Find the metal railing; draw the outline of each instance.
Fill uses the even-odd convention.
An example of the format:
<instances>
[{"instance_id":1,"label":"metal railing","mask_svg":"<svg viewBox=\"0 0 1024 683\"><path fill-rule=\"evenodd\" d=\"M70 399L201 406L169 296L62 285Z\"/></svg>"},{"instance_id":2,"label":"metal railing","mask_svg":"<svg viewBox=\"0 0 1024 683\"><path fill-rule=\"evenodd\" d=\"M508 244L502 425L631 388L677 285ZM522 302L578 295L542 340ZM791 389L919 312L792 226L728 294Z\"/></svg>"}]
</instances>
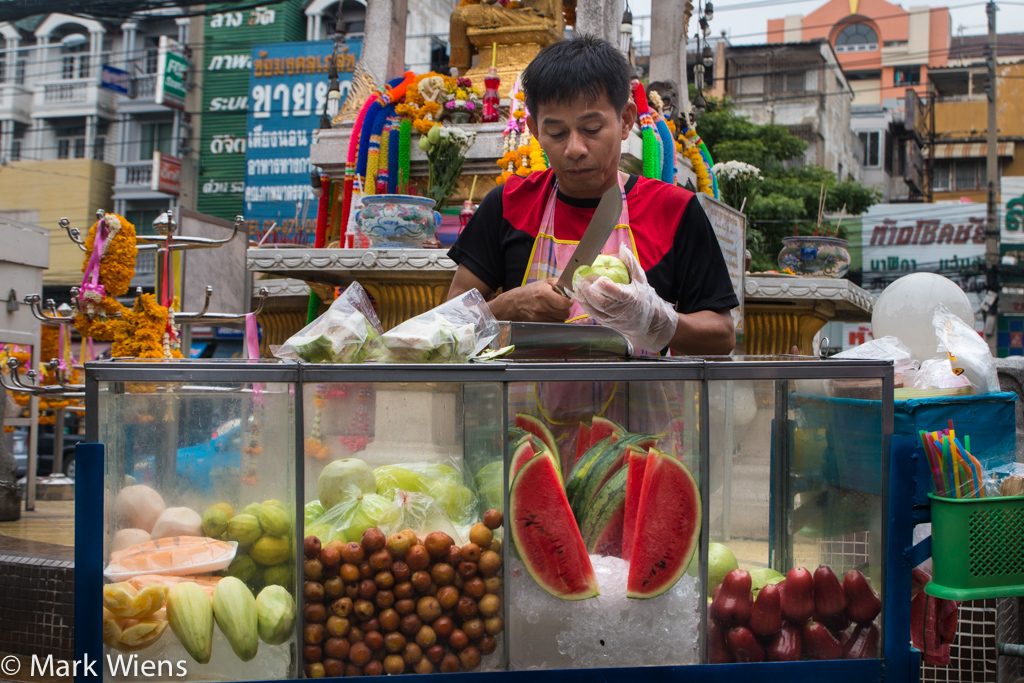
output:
<instances>
[{"instance_id":1,"label":"metal railing","mask_svg":"<svg viewBox=\"0 0 1024 683\"><path fill-rule=\"evenodd\" d=\"M136 89L135 94L136 99L150 99L154 98L156 77L155 74L149 74L136 77L135 85Z\"/></svg>"}]
</instances>

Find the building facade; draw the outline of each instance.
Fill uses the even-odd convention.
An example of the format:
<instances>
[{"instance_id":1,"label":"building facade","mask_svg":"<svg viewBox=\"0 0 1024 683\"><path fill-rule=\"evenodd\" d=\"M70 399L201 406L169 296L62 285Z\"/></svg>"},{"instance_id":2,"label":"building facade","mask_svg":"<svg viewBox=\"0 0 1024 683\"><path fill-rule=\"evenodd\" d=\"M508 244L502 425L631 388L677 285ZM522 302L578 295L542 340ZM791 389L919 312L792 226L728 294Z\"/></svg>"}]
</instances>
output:
<instances>
[{"instance_id":1,"label":"building facade","mask_svg":"<svg viewBox=\"0 0 1024 683\"><path fill-rule=\"evenodd\" d=\"M737 112L760 124L773 123L787 126L791 133L806 142L808 146L802 158L795 162L817 165L835 173L841 179L860 177L860 163L854 152L855 142L848 123L854 94L830 44L823 39L805 43L729 46L721 43L718 51L720 55L712 84L712 95L719 97L726 95L735 103Z\"/></svg>"},{"instance_id":2,"label":"building facade","mask_svg":"<svg viewBox=\"0 0 1024 683\"><path fill-rule=\"evenodd\" d=\"M98 208L123 214L144 234L157 214L173 205L177 195L151 189L154 150L172 157L179 154L178 128L174 111L154 101L160 37L187 42L188 20L180 17L180 10L145 13L120 26L90 18L56 13L0 25L4 48L0 62L0 152L4 189L0 196L0 212L21 216L52 231L50 267L44 275L44 285L64 287L80 283L81 252L58 226L59 218L67 216L75 227L84 228L93 222ZM152 279L154 264L142 259L138 265L140 284Z\"/></svg>"},{"instance_id":3,"label":"building facade","mask_svg":"<svg viewBox=\"0 0 1024 683\"><path fill-rule=\"evenodd\" d=\"M977 202L985 202L987 187L986 157L987 153L987 92L989 76L985 60L987 36L966 36L955 38L951 47L947 66L931 71L935 105L934 158L932 162L932 188L935 200L964 198ZM998 151L1000 177L1024 177L1024 32L997 35L997 80Z\"/></svg>"}]
</instances>

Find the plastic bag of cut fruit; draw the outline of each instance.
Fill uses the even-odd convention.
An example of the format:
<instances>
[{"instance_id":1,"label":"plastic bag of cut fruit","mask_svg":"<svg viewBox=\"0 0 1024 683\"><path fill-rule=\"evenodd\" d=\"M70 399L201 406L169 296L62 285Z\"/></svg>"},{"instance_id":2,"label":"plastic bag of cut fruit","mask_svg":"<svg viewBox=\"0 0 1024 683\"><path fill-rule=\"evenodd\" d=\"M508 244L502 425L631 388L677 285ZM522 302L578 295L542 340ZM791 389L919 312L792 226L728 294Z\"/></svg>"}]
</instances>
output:
<instances>
[{"instance_id":1,"label":"plastic bag of cut fruit","mask_svg":"<svg viewBox=\"0 0 1024 683\"><path fill-rule=\"evenodd\" d=\"M380 516L378 526L386 536L408 529L414 531L421 540L430 532L440 531L448 534L458 546L463 545L463 539L441 505L434 499L428 495L401 490L395 490L393 501Z\"/></svg>"},{"instance_id":2,"label":"plastic bag of cut fruit","mask_svg":"<svg viewBox=\"0 0 1024 683\"><path fill-rule=\"evenodd\" d=\"M287 340L285 344L272 351L277 358L299 359L312 363L361 363L369 354L372 344L383 331L380 323L365 291L357 282L353 282L331 305L326 312Z\"/></svg>"},{"instance_id":3,"label":"plastic bag of cut fruit","mask_svg":"<svg viewBox=\"0 0 1024 683\"><path fill-rule=\"evenodd\" d=\"M482 295L475 288L429 311L404 322L381 336L374 344L370 357L380 362L395 363L461 363L467 361L485 348L497 336L499 329L498 322L489 309Z\"/></svg>"},{"instance_id":4,"label":"plastic bag of cut fruit","mask_svg":"<svg viewBox=\"0 0 1024 683\"><path fill-rule=\"evenodd\" d=\"M381 466L374 470L377 484L377 492L391 501L399 491L421 494L428 497L437 503L449 520L458 527L473 524L477 511L477 497L473 490L465 485L462 473L451 465L439 463L415 462Z\"/></svg>"},{"instance_id":5,"label":"plastic bag of cut fruit","mask_svg":"<svg viewBox=\"0 0 1024 683\"><path fill-rule=\"evenodd\" d=\"M324 546L333 541L340 541L344 543L360 541L364 532L369 528L377 526L379 517L389 505L389 499L373 493L364 493L355 497L348 497L325 512L314 520L310 521L310 506L307 505L305 535L315 535Z\"/></svg>"}]
</instances>

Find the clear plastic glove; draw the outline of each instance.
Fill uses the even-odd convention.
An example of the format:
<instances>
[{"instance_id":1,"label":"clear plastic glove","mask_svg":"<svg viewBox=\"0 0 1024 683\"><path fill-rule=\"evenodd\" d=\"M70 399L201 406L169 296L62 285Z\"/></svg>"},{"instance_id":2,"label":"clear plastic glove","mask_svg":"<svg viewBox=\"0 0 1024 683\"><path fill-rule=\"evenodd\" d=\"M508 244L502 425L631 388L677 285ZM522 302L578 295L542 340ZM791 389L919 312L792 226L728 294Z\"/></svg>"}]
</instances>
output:
<instances>
[{"instance_id":1,"label":"clear plastic glove","mask_svg":"<svg viewBox=\"0 0 1024 683\"><path fill-rule=\"evenodd\" d=\"M675 334L678 318L673 306L662 299L648 282L645 273L627 245L622 245L617 256L626 264L631 280L629 285L620 285L603 276L574 277L573 286L577 299L584 311L598 323L612 328L625 335L635 348L657 353L666 347Z\"/></svg>"}]
</instances>

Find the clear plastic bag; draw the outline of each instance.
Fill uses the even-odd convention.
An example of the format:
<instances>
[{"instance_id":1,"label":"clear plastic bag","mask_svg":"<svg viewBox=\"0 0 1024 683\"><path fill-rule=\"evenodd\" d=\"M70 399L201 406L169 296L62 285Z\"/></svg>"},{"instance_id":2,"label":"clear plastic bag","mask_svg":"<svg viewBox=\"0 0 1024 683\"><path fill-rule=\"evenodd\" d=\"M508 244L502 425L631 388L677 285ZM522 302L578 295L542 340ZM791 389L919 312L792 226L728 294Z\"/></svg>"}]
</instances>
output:
<instances>
[{"instance_id":1,"label":"clear plastic bag","mask_svg":"<svg viewBox=\"0 0 1024 683\"><path fill-rule=\"evenodd\" d=\"M455 526L465 526L475 521L477 510L477 497L473 490L465 485L462 473L450 465L430 463L406 463L381 466L374 470L377 483L377 492L390 501L400 491L422 494L435 500Z\"/></svg>"},{"instance_id":2,"label":"clear plastic bag","mask_svg":"<svg viewBox=\"0 0 1024 683\"><path fill-rule=\"evenodd\" d=\"M938 358L925 360L914 378L913 388L921 390L932 389L952 389L971 385L966 378L955 374L949 359Z\"/></svg>"},{"instance_id":3,"label":"clear plastic bag","mask_svg":"<svg viewBox=\"0 0 1024 683\"><path fill-rule=\"evenodd\" d=\"M323 545L336 540L346 543L360 541L366 529L377 526L380 517L390 504L390 499L370 492L353 498L347 498L310 523L308 515L304 534L317 536Z\"/></svg>"},{"instance_id":4,"label":"clear plastic bag","mask_svg":"<svg viewBox=\"0 0 1024 683\"><path fill-rule=\"evenodd\" d=\"M291 337L273 352L276 357L302 360L313 363L361 363L368 355L373 343L382 333L381 325L365 291L357 282L353 282L331 305L325 313Z\"/></svg>"},{"instance_id":5,"label":"clear plastic bag","mask_svg":"<svg viewBox=\"0 0 1024 683\"><path fill-rule=\"evenodd\" d=\"M375 342L371 357L381 362L396 363L458 363L465 362L485 348L498 334L498 324L480 293L475 288L425 313L406 321L385 333Z\"/></svg>"},{"instance_id":6,"label":"clear plastic bag","mask_svg":"<svg viewBox=\"0 0 1024 683\"><path fill-rule=\"evenodd\" d=\"M977 393L983 394L1000 392L998 378L994 360L987 344L972 327L952 313L940 303L936 308L933 317L933 323L939 343L945 348L954 373L966 377Z\"/></svg>"},{"instance_id":7,"label":"clear plastic bag","mask_svg":"<svg viewBox=\"0 0 1024 683\"><path fill-rule=\"evenodd\" d=\"M440 531L448 534L458 546L463 545L464 540L440 504L429 495L401 490L396 490L392 502L379 518L379 527L386 536L411 528L421 540L431 532Z\"/></svg>"},{"instance_id":8,"label":"clear plastic bag","mask_svg":"<svg viewBox=\"0 0 1024 683\"><path fill-rule=\"evenodd\" d=\"M902 376L907 370L916 369L920 366L913 358L911 350L907 347L895 336L887 336L880 338L874 339L851 349L835 354L834 359L850 359L894 361L894 372L897 377Z\"/></svg>"}]
</instances>

